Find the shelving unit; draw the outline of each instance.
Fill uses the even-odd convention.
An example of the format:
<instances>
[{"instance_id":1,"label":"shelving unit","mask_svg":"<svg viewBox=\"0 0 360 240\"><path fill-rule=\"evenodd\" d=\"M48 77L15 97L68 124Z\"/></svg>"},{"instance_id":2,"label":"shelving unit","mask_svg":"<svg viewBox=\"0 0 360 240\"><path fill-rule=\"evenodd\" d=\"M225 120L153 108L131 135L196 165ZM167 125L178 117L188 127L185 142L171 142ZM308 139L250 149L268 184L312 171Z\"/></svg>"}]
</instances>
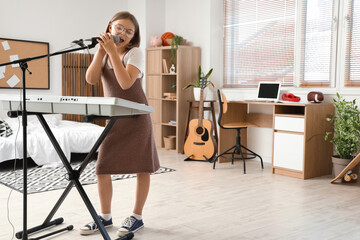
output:
<instances>
[{"instance_id":1,"label":"shelving unit","mask_svg":"<svg viewBox=\"0 0 360 240\"><path fill-rule=\"evenodd\" d=\"M166 68L169 70L171 66L170 57L170 53L171 47L146 48L146 92L150 106L154 108L155 112L151 114L155 140L157 148L164 148L164 137L171 136L176 136L175 151L181 153L183 148L183 135L185 128L187 105L187 100L192 99L192 91L181 89L186 85L195 81L197 77L198 68L201 63L200 58L201 51L199 47L185 46L178 46L175 68L175 73L166 73L163 63L164 58L166 62ZM163 93L176 93L176 99L165 98ZM176 89L171 87L176 83ZM176 123L170 123L174 121Z\"/></svg>"}]
</instances>

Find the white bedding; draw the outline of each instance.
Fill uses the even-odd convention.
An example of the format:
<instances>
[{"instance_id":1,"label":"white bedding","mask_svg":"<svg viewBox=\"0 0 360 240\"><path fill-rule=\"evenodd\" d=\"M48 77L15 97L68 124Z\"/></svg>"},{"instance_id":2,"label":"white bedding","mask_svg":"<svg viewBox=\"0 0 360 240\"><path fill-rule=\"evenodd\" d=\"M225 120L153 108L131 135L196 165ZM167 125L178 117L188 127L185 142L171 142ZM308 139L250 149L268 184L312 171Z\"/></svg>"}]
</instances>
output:
<instances>
[{"instance_id":1,"label":"white bedding","mask_svg":"<svg viewBox=\"0 0 360 240\"><path fill-rule=\"evenodd\" d=\"M82 123L64 120L60 120L59 115L44 115L45 118L54 135L68 160L70 160L71 153L85 153L89 152L102 132L104 128L100 126L90 123ZM49 139L36 116L29 116L28 120L27 137L27 145L28 157L31 157L37 165L45 167L58 167L63 165ZM23 143L21 119L6 118L4 119L13 130L13 134L6 138L0 136L0 162L12 159L23 157ZM17 130L20 126L19 132ZM17 132L18 132L18 135L16 139Z\"/></svg>"}]
</instances>

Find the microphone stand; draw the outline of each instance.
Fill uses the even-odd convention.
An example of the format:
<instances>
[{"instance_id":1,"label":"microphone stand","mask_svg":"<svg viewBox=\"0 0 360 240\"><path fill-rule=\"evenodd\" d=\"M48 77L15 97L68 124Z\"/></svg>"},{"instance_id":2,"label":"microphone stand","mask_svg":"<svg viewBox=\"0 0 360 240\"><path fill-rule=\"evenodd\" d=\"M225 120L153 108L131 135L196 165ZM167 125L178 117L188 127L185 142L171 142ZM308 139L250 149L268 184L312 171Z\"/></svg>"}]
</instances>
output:
<instances>
[{"instance_id":1,"label":"microphone stand","mask_svg":"<svg viewBox=\"0 0 360 240\"><path fill-rule=\"evenodd\" d=\"M19 64L22 71L22 80L23 80L22 84L23 92L22 90L23 95L22 100L22 113L23 139L23 227L22 240L28 240L27 225L27 166L28 168L27 161L27 122L26 99L26 71L28 71L30 75L32 73L28 69L28 62L46 57L50 57L62 54L81 50L94 48L97 43L98 43L94 37L91 44L87 46L83 45L83 40L79 40L82 45L78 48L61 51L50 54L47 54L30 58L26 58L6 63L0 64L0 67L12 64ZM62 223L61 219L56 223Z\"/></svg>"}]
</instances>

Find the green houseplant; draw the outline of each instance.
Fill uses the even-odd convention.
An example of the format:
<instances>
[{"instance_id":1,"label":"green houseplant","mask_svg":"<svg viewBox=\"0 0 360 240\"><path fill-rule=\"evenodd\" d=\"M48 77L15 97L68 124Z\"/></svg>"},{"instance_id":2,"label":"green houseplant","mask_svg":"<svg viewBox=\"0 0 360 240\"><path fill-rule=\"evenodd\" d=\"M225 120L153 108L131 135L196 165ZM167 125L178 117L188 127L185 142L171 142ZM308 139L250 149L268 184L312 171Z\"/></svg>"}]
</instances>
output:
<instances>
[{"instance_id":1,"label":"green houseplant","mask_svg":"<svg viewBox=\"0 0 360 240\"><path fill-rule=\"evenodd\" d=\"M335 176L350 162L359 149L360 143L360 112L356 104L356 99L349 101L345 100L339 93L336 93L337 98L333 100L336 112L333 116L328 117L327 120L333 124L333 132L327 132L325 136L325 140L329 140L333 143L334 147L335 154L336 154L333 158L333 162L334 166ZM345 166L343 167L337 167L336 164L341 163L342 161ZM330 140L330 136L332 137Z\"/></svg>"},{"instance_id":2,"label":"green houseplant","mask_svg":"<svg viewBox=\"0 0 360 240\"><path fill-rule=\"evenodd\" d=\"M179 45L182 43L183 39L183 37L176 35L178 36L174 36L171 40L171 44L170 59L171 63L175 64L176 62L176 52L178 48L178 44Z\"/></svg>"},{"instance_id":3,"label":"green houseplant","mask_svg":"<svg viewBox=\"0 0 360 240\"><path fill-rule=\"evenodd\" d=\"M214 84L209 80L208 80L212 73L213 69L212 67L206 75L202 72L201 66L199 66L197 79L196 79L195 83L188 84L188 85L183 88L184 89L186 89L192 87L199 88L200 86L200 80L203 76L204 77L207 79L206 86L211 85L214 87Z\"/></svg>"},{"instance_id":4,"label":"green houseplant","mask_svg":"<svg viewBox=\"0 0 360 240\"><path fill-rule=\"evenodd\" d=\"M201 66L199 66L198 71L198 73L196 81L185 86L183 89L186 89L192 87L194 88L194 99L198 101L200 97L200 82L201 78L206 78L206 82L205 87L209 86L210 85L214 87L214 85L209 79L213 71L213 68L211 68L207 74L204 74L202 71L202 70ZM205 93L207 92L204 92L204 99L205 97Z\"/></svg>"}]
</instances>

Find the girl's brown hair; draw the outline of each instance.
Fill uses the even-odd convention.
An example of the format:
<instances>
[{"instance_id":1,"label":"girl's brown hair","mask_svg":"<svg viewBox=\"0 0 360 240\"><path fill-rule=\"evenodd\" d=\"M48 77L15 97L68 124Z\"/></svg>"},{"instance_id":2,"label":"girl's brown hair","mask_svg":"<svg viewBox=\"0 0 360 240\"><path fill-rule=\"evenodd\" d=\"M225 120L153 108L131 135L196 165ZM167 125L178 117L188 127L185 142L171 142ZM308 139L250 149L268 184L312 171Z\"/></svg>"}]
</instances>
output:
<instances>
[{"instance_id":1,"label":"girl's brown hair","mask_svg":"<svg viewBox=\"0 0 360 240\"><path fill-rule=\"evenodd\" d=\"M106 33L110 32L110 25L115 21L121 19L127 19L131 21L134 24L135 28L134 35L126 48L128 50L129 50L134 47L139 47L140 45L140 30L138 22L134 15L133 16L130 12L124 11L123 11L115 14L109 22L109 23L106 29Z\"/></svg>"}]
</instances>

